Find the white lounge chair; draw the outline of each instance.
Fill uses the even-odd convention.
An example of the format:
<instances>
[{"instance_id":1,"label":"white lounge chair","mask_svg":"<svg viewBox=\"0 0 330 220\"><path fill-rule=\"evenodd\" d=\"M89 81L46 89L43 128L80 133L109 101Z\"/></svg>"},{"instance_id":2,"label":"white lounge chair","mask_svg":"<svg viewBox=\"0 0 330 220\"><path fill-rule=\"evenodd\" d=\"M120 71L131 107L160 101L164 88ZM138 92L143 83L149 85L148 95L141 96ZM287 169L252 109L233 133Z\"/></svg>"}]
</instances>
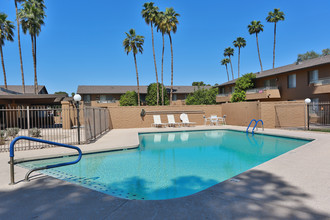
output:
<instances>
[{"instance_id":1,"label":"white lounge chair","mask_svg":"<svg viewBox=\"0 0 330 220\"><path fill-rule=\"evenodd\" d=\"M175 120L174 115L167 115L168 121L168 125L174 127L177 125L179 126L183 124L181 123L179 123L175 122Z\"/></svg>"},{"instance_id":2,"label":"white lounge chair","mask_svg":"<svg viewBox=\"0 0 330 220\"><path fill-rule=\"evenodd\" d=\"M182 122L183 125L185 126L185 125L189 126L193 124L196 124L196 122L190 122L187 114L183 113L180 115L180 118Z\"/></svg>"},{"instance_id":3,"label":"white lounge chair","mask_svg":"<svg viewBox=\"0 0 330 220\"><path fill-rule=\"evenodd\" d=\"M164 125L164 128L167 124L166 123L162 123L161 120L160 115L153 115L154 124L153 122L152 126L157 127L163 127Z\"/></svg>"}]
</instances>

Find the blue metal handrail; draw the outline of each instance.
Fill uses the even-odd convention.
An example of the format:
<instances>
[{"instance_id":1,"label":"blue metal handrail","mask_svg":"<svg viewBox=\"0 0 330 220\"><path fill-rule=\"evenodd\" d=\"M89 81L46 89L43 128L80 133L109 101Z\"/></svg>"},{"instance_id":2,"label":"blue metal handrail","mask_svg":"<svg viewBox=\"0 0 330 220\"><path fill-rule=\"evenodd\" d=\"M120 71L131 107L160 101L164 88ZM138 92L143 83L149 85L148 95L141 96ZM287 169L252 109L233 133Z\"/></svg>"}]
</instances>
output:
<instances>
[{"instance_id":1,"label":"blue metal handrail","mask_svg":"<svg viewBox=\"0 0 330 220\"><path fill-rule=\"evenodd\" d=\"M10 185L11 185L15 184L14 179L14 146L16 142L22 139L30 141L33 141L63 147L69 148L77 150L79 154L77 159L74 161L56 164L52 165L48 165L43 167L35 168L31 170L26 174L25 179L27 182L30 174L35 171L44 169L48 169L58 167L75 164L79 162L80 161L82 157L82 153L81 149L75 146L73 146L65 144L49 141L35 138L24 136L20 136L18 137L17 137L11 142L10 147L10 169L11 181Z\"/></svg>"},{"instance_id":2,"label":"blue metal handrail","mask_svg":"<svg viewBox=\"0 0 330 220\"><path fill-rule=\"evenodd\" d=\"M255 125L252 130L252 135L254 135L254 130L256 127L259 121L262 123L262 129L264 132L264 124L262 120L261 119L257 121L256 121Z\"/></svg>"},{"instance_id":3,"label":"blue metal handrail","mask_svg":"<svg viewBox=\"0 0 330 220\"><path fill-rule=\"evenodd\" d=\"M253 121L255 121L257 123L256 119L252 119L249 124L246 130L246 134L248 134L248 130L250 127Z\"/></svg>"}]
</instances>

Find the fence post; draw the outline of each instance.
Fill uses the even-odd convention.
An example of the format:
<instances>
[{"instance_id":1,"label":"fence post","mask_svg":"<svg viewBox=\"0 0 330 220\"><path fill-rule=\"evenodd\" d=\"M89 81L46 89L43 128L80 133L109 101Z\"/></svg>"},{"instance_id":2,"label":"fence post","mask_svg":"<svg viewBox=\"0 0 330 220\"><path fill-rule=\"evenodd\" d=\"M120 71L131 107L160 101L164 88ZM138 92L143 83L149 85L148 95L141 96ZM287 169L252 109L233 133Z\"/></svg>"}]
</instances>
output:
<instances>
[{"instance_id":1,"label":"fence post","mask_svg":"<svg viewBox=\"0 0 330 220\"><path fill-rule=\"evenodd\" d=\"M102 124L101 113L101 109L99 109L99 117L100 131L100 135L102 132Z\"/></svg>"},{"instance_id":2,"label":"fence post","mask_svg":"<svg viewBox=\"0 0 330 220\"><path fill-rule=\"evenodd\" d=\"M308 131L310 126L310 122L309 109L309 104L307 104L307 129Z\"/></svg>"},{"instance_id":3,"label":"fence post","mask_svg":"<svg viewBox=\"0 0 330 220\"><path fill-rule=\"evenodd\" d=\"M28 105L27 108L27 128L29 132L30 126L30 109Z\"/></svg>"},{"instance_id":4,"label":"fence post","mask_svg":"<svg viewBox=\"0 0 330 220\"><path fill-rule=\"evenodd\" d=\"M95 108L91 109L93 110L93 139L97 138L96 137L96 123L95 112Z\"/></svg>"}]
</instances>

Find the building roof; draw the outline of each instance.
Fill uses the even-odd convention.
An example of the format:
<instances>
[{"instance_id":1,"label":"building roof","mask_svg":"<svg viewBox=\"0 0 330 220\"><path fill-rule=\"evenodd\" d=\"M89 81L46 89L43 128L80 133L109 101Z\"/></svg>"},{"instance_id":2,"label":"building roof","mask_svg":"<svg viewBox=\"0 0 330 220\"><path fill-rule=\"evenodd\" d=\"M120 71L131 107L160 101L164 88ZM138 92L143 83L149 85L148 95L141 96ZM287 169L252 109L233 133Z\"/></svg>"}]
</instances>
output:
<instances>
[{"instance_id":1,"label":"building roof","mask_svg":"<svg viewBox=\"0 0 330 220\"><path fill-rule=\"evenodd\" d=\"M256 74L256 78L261 78L276 75L291 72L297 70L308 68L316 66L330 63L330 55L326 55L328 56L323 56L316 58L303 61L272 69L267 70L260 73L261 72L257 72ZM237 79L220 84L219 86L223 86L233 84L235 83Z\"/></svg>"},{"instance_id":2,"label":"building roof","mask_svg":"<svg viewBox=\"0 0 330 220\"><path fill-rule=\"evenodd\" d=\"M78 88L77 93L80 94L124 94L128 91L136 91L137 93L137 86L110 86L112 85L107 86L79 85ZM173 86L173 93L176 94L188 94L193 92L199 88L196 86ZM148 86L140 86L140 94L147 94L147 90ZM204 86L202 88L208 89L213 87L211 86ZM170 87L171 86L165 86L169 91Z\"/></svg>"},{"instance_id":3,"label":"building roof","mask_svg":"<svg viewBox=\"0 0 330 220\"><path fill-rule=\"evenodd\" d=\"M6 90L4 85L0 85L0 95L8 95L23 94L22 85L8 85ZM32 85L26 85L25 88L25 94L34 94L34 86ZM38 94L40 94L43 89L48 95L48 93L45 86L43 85L38 85Z\"/></svg>"}]
</instances>

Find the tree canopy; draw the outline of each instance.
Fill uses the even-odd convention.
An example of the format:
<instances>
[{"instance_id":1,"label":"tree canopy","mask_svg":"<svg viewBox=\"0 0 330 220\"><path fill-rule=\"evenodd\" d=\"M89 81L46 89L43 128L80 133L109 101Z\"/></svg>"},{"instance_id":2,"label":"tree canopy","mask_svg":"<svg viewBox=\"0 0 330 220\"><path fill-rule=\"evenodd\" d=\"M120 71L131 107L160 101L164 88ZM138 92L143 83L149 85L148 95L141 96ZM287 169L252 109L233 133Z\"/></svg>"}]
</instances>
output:
<instances>
[{"instance_id":1,"label":"tree canopy","mask_svg":"<svg viewBox=\"0 0 330 220\"><path fill-rule=\"evenodd\" d=\"M315 50L307 51L307 52L302 54L298 54L297 58L297 62L303 61L305 60L312 59L323 56L330 55L330 48L327 48L322 50L322 54L320 54L314 51Z\"/></svg>"},{"instance_id":2,"label":"tree canopy","mask_svg":"<svg viewBox=\"0 0 330 220\"><path fill-rule=\"evenodd\" d=\"M198 81L196 82L192 82L192 86L212 86L210 84L206 84L202 81Z\"/></svg>"},{"instance_id":3,"label":"tree canopy","mask_svg":"<svg viewBox=\"0 0 330 220\"><path fill-rule=\"evenodd\" d=\"M137 106L138 102L138 97L136 92L134 91L127 91L125 94L121 95L120 100L120 106Z\"/></svg>"},{"instance_id":4,"label":"tree canopy","mask_svg":"<svg viewBox=\"0 0 330 220\"><path fill-rule=\"evenodd\" d=\"M64 91L60 91L53 93L56 94L63 94L67 96L68 96L68 93Z\"/></svg>"},{"instance_id":5,"label":"tree canopy","mask_svg":"<svg viewBox=\"0 0 330 220\"><path fill-rule=\"evenodd\" d=\"M254 80L256 76L254 73L248 73L237 79L237 80L235 84L235 90L233 94L232 95L231 102L238 102L245 101L246 95L246 90L250 89L254 87Z\"/></svg>"},{"instance_id":6,"label":"tree canopy","mask_svg":"<svg viewBox=\"0 0 330 220\"><path fill-rule=\"evenodd\" d=\"M186 103L188 105L211 105L216 104L216 96L218 92L217 88L203 89L205 88L200 88L187 96Z\"/></svg>"},{"instance_id":7,"label":"tree canopy","mask_svg":"<svg viewBox=\"0 0 330 220\"><path fill-rule=\"evenodd\" d=\"M147 90L146 101L147 105L152 106L157 105L157 85L156 83L152 83L148 86ZM169 100L165 86L163 90L164 98L164 105L169 105ZM160 83L158 83L159 94L161 94L162 87ZM159 96L159 101L161 101L161 96Z\"/></svg>"}]
</instances>

